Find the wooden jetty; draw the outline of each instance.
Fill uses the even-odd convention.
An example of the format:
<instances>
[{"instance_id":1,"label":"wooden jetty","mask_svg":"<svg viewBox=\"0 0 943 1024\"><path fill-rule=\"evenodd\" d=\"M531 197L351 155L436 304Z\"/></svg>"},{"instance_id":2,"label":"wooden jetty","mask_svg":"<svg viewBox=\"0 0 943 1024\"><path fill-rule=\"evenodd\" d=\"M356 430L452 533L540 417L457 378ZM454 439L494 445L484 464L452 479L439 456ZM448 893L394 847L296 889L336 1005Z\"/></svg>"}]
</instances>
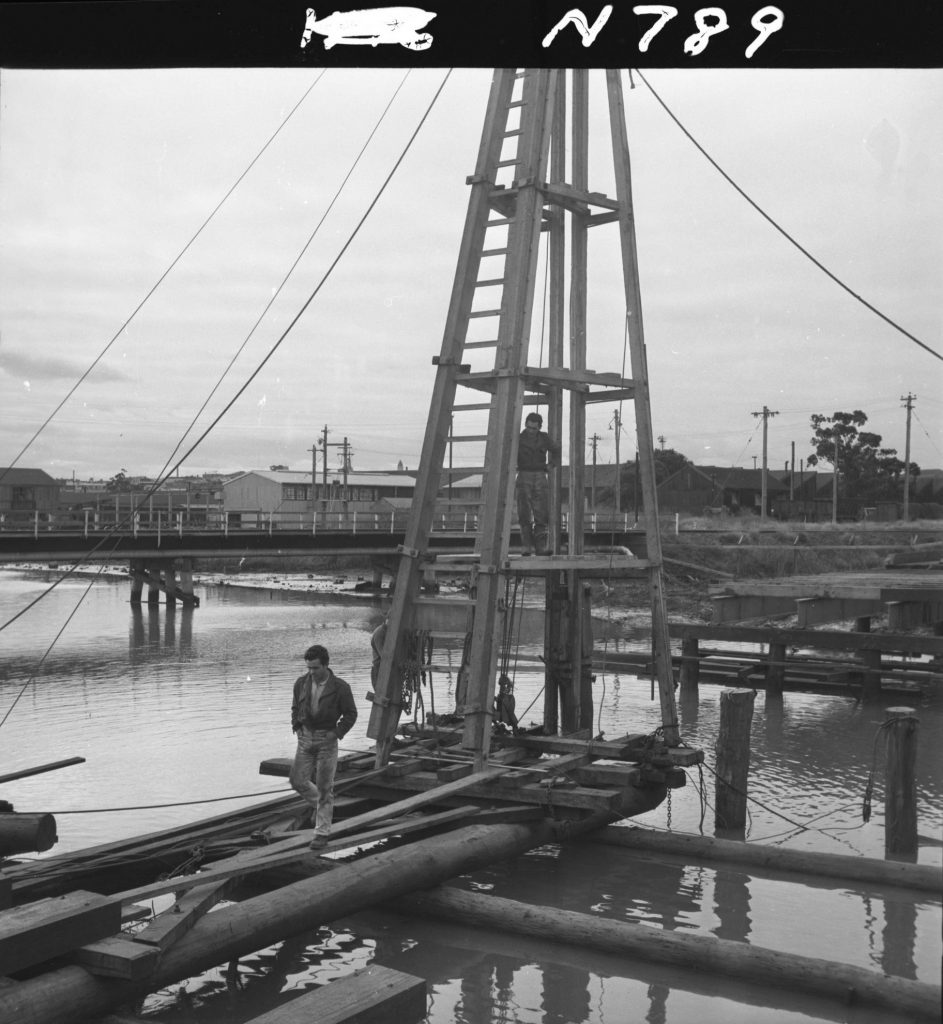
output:
<instances>
[{"instance_id":1,"label":"wooden jetty","mask_svg":"<svg viewBox=\"0 0 943 1024\"><path fill-rule=\"evenodd\" d=\"M903 571L887 569L881 572L862 572L793 576L767 581L728 581L711 588L712 622L716 624L796 615L799 629L821 623L852 619L862 620L881 615L886 616L888 628L892 632L924 625L943 629L943 572L924 570Z\"/></svg>"},{"instance_id":2,"label":"wooden jetty","mask_svg":"<svg viewBox=\"0 0 943 1024\"><path fill-rule=\"evenodd\" d=\"M681 652L671 656L683 695L696 692L699 683L760 689L773 696L788 690L877 700L882 695L908 696L933 695L943 692L943 637L913 632L879 632L827 629L802 629L789 626L744 624L670 623L668 632L673 639L681 641ZM644 675L652 669L649 652L607 651L594 654L593 667L600 671L626 671Z\"/></svg>"}]
</instances>

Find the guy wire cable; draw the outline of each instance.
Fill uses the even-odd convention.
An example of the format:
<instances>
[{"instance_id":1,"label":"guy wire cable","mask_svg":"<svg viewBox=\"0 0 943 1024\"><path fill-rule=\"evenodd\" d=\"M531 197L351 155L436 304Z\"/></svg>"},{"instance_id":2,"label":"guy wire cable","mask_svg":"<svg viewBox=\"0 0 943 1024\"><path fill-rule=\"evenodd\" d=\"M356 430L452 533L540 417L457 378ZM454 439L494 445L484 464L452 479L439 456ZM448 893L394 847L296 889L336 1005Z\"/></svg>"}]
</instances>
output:
<instances>
[{"instance_id":1,"label":"guy wire cable","mask_svg":"<svg viewBox=\"0 0 943 1024\"><path fill-rule=\"evenodd\" d=\"M288 113L275 131L254 157L193 235L167 267L97 356L10 463L0 473L0 483L7 471L15 466L40 434L49 424L102 359L200 235L290 119L325 74L325 68Z\"/></svg>"},{"instance_id":2,"label":"guy wire cable","mask_svg":"<svg viewBox=\"0 0 943 1024\"><path fill-rule=\"evenodd\" d=\"M142 497L136 508L125 517L120 526L125 525L131 517L186 460L195 451L241 396L281 345L326 282L370 215L404 159L429 115L451 74L449 69L397 160L366 210L304 304L253 371L229 401L188 449L152 486ZM94 554L107 538L103 538L98 544L40 595L0 626L1 632L24 614ZM117 524L113 533L120 529Z\"/></svg>"},{"instance_id":3,"label":"guy wire cable","mask_svg":"<svg viewBox=\"0 0 943 1024\"><path fill-rule=\"evenodd\" d=\"M658 94L640 71L635 68L635 72L644 83L658 103L687 138L705 158L735 190L745 200L774 228L835 283L869 310L903 335L933 356L943 361L943 356L927 345L879 310L854 291L819 261L755 202L719 165L684 126Z\"/></svg>"}]
</instances>

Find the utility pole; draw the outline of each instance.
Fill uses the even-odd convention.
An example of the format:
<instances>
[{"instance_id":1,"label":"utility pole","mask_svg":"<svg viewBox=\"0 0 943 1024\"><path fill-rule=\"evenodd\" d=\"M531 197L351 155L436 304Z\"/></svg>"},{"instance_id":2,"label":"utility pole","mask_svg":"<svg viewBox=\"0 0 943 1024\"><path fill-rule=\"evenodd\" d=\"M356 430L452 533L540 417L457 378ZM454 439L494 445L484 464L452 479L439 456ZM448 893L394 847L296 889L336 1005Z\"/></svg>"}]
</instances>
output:
<instances>
[{"instance_id":1,"label":"utility pole","mask_svg":"<svg viewBox=\"0 0 943 1024\"><path fill-rule=\"evenodd\" d=\"M347 503L349 499L348 484L348 474L350 467L350 457L352 453L349 444L348 438L345 435L342 445L342 466L343 488L343 497L345 513L347 510Z\"/></svg>"},{"instance_id":2,"label":"utility pole","mask_svg":"<svg viewBox=\"0 0 943 1024\"><path fill-rule=\"evenodd\" d=\"M596 497L596 480L597 452L598 442L602 439L600 435L594 433L590 439L590 445L592 449L592 461L593 471L591 481L591 509L595 513Z\"/></svg>"},{"instance_id":3,"label":"utility pole","mask_svg":"<svg viewBox=\"0 0 943 1024\"><path fill-rule=\"evenodd\" d=\"M906 413L906 428L904 482L903 503L903 518L905 522L909 522L910 467L911 418L913 406L916 396L908 392L907 397L901 396L901 401L905 403Z\"/></svg>"},{"instance_id":4,"label":"utility pole","mask_svg":"<svg viewBox=\"0 0 943 1024\"><path fill-rule=\"evenodd\" d=\"M664 451L666 442L666 437L663 435L658 435L657 439L659 442L661 450Z\"/></svg>"},{"instance_id":5,"label":"utility pole","mask_svg":"<svg viewBox=\"0 0 943 1024\"><path fill-rule=\"evenodd\" d=\"M839 466L839 438L837 426L833 426L834 445L833 466L833 491L832 514L832 525L837 524L838 492Z\"/></svg>"},{"instance_id":6,"label":"utility pole","mask_svg":"<svg viewBox=\"0 0 943 1024\"><path fill-rule=\"evenodd\" d=\"M621 483L620 450L621 418L619 410L617 407L610 428L615 430L615 510L617 514L621 511Z\"/></svg>"},{"instance_id":7,"label":"utility pole","mask_svg":"<svg viewBox=\"0 0 943 1024\"><path fill-rule=\"evenodd\" d=\"M316 488L317 474L316 470L317 450L318 444L316 440L312 445L312 449L308 449L312 456L311 481L311 493L312 511L316 510Z\"/></svg>"},{"instance_id":8,"label":"utility pole","mask_svg":"<svg viewBox=\"0 0 943 1024\"><path fill-rule=\"evenodd\" d=\"M762 468L761 487L761 520L767 519L767 496L768 484L767 451L768 421L770 417L778 415L778 411L771 411L764 405L761 412L752 412L753 416L763 418Z\"/></svg>"},{"instance_id":9,"label":"utility pole","mask_svg":"<svg viewBox=\"0 0 943 1024\"><path fill-rule=\"evenodd\" d=\"M323 475L322 479L323 485L323 497L326 502L327 496L327 468L328 428L326 424L323 429L321 445L323 450Z\"/></svg>"},{"instance_id":10,"label":"utility pole","mask_svg":"<svg viewBox=\"0 0 943 1024\"><path fill-rule=\"evenodd\" d=\"M791 458L789 470L789 485L790 489L789 494L790 502L794 501L795 458L795 442L791 442Z\"/></svg>"}]
</instances>

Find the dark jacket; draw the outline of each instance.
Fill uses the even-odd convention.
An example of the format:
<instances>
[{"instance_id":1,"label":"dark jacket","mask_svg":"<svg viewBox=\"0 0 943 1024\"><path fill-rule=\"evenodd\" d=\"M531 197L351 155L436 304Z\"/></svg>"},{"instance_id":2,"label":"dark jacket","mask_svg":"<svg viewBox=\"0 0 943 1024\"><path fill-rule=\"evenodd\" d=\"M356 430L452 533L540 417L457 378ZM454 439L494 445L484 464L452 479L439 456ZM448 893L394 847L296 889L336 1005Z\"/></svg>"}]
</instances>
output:
<instances>
[{"instance_id":1,"label":"dark jacket","mask_svg":"<svg viewBox=\"0 0 943 1024\"><path fill-rule=\"evenodd\" d=\"M546 432L540 430L532 439L525 429L521 432L518 444L517 469L520 472L546 472L547 468L548 458L551 465L556 465L560 451L560 446L554 442Z\"/></svg>"},{"instance_id":2,"label":"dark jacket","mask_svg":"<svg viewBox=\"0 0 943 1024\"><path fill-rule=\"evenodd\" d=\"M304 724L313 730L334 730L339 738L343 737L355 723L358 714L349 684L331 672L325 684L318 703L316 716L311 714L310 703L312 681L310 673L306 673L297 679L294 684L291 718L293 732L297 732Z\"/></svg>"}]
</instances>

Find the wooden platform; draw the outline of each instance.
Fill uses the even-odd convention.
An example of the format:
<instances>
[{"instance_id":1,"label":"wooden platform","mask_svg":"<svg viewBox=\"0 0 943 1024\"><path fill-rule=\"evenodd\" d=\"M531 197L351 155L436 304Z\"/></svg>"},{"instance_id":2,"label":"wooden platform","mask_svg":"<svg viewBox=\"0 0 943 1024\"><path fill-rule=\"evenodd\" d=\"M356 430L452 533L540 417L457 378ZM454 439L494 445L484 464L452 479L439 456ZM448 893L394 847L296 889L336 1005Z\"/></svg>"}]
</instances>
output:
<instances>
[{"instance_id":1,"label":"wooden platform","mask_svg":"<svg viewBox=\"0 0 943 1024\"><path fill-rule=\"evenodd\" d=\"M454 806L459 803L494 809L503 806L544 808L555 815L578 817L599 813L628 818L660 804L667 790L685 785L683 767L701 762L704 752L685 748L669 748L641 734L607 742L590 742L585 739L518 734L492 737L495 748L486 771L474 773L472 753L459 748L460 727L430 726L416 730L416 738L428 746L424 751L408 750L394 756L386 771L356 783L356 773L350 775L351 791L379 802L397 802L425 793L428 805ZM260 763L260 774L287 778L291 767L291 758L269 758ZM357 769L356 761L351 761L347 770Z\"/></svg>"}]
</instances>

